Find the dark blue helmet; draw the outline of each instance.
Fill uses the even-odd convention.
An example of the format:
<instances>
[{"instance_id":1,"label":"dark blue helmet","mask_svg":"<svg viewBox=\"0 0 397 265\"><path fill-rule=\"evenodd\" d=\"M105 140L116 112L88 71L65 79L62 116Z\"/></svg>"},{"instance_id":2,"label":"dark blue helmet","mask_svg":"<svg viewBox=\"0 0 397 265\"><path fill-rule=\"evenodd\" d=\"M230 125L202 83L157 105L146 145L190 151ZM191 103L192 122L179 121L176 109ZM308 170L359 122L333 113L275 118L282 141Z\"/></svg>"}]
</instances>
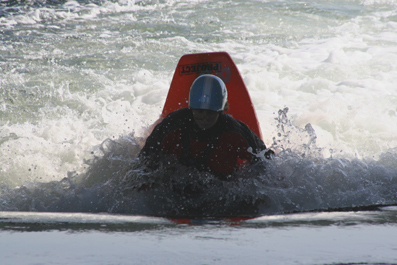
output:
<instances>
[{"instance_id":1,"label":"dark blue helmet","mask_svg":"<svg viewBox=\"0 0 397 265\"><path fill-rule=\"evenodd\" d=\"M227 91L226 86L222 80L218 77L214 75L209 74L205 74L198 77L193 83L190 89L189 100L189 108L194 109L203 109L215 111L223 111L225 107L227 100Z\"/></svg>"}]
</instances>

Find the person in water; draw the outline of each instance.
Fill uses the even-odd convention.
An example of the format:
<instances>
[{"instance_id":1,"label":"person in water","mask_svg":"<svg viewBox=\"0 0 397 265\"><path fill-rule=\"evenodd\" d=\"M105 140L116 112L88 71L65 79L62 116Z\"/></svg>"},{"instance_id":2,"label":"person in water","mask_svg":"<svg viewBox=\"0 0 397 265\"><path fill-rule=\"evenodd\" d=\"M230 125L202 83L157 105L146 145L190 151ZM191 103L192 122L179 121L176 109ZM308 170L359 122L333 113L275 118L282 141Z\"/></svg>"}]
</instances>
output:
<instances>
[{"instance_id":1,"label":"person in water","mask_svg":"<svg viewBox=\"0 0 397 265\"><path fill-rule=\"evenodd\" d=\"M201 171L206 171L221 177L226 177L242 167L256 163L260 160L256 155L267 148L261 139L242 122L235 119L224 112L227 107L227 89L223 81L215 75L206 74L198 77L193 83L190 89L188 107L172 112L159 123L147 139L145 145L138 156L153 168L158 167L158 162L165 156L174 156L182 165L194 167ZM271 159L273 151L268 150L264 153L266 158Z\"/></svg>"}]
</instances>

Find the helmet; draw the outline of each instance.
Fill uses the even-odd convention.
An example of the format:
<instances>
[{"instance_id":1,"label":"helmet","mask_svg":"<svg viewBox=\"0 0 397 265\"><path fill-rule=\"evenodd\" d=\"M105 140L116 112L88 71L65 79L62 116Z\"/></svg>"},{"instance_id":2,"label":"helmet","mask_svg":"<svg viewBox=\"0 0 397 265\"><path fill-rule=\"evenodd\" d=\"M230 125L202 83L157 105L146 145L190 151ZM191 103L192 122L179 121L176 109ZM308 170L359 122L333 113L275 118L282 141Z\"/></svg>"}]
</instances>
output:
<instances>
[{"instance_id":1,"label":"helmet","mask_svg":"<svg viewBox=\"0 0 397 265\"><path fill-rule=\"evenodd\" d=\"M223 111L225 107L227 100L227 91L226 86L222 80L218 77L214 75L206 74L202 75L195 79L190 89L189 100L189 108L196 109L204 109L216 111Z\"/></svg>"}]
</instances>

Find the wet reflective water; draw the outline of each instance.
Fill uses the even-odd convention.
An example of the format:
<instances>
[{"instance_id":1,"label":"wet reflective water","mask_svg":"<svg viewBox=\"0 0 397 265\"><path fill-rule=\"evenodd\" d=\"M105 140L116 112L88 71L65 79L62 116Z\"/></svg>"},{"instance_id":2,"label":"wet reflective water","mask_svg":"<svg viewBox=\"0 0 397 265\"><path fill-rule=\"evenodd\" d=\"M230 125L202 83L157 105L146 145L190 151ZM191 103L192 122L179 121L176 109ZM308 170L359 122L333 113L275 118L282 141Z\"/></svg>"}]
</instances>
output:
<instances>
[{"instance_id":1,"label":"wet reflective water","mask_svg":"<svg viewBox=\"0 0 397 265\"><path fill-rule=\"evenodd\" d=\"M397 201L396 113L397 97L396 3L392 1L204 1L176 1L172 0L124 1L1 1L0 6L0 174L1 245L5 264L119 264L166 263L223 264L265 262L272 264L396 263L392 234L396 232L394 207L379 211L376 205L395 205ZM157 119L161 111L177 61L184 53L227 51L236 63L251 95L260 123L266 145L276 150L278 157L272 161L266 161L233 176L233 181L221 181L208 174L194 172L181 167L164 167L165 172L147 173L136 158L150 125ZM261 217L235 225L211 218L196 220L192 227L145 215L185 215L188 207L196 214L204 208L210 217L224 211L221 215L249 213ZM139 189L145 185L154 185L151 190Z\"/></svg>"}]
</instances>

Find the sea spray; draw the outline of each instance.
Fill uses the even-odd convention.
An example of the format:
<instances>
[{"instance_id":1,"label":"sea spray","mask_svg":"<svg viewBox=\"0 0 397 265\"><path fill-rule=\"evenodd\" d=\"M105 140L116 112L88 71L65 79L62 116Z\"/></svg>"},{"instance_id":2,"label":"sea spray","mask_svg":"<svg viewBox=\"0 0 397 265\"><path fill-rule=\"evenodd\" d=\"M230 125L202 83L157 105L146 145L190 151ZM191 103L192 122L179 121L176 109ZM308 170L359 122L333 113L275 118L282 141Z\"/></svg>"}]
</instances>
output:
<instances>
[{"instance_id":1,"label":"sea spray","mask_svg":"<svg viewBox=\"0 0 397 265\"><path fill-rule=\"evenodd\" d=\"M76 212L101 212L178 217L189 216L255 216L269 214L308 211L371 205L385 205L396 204L397 171L395 166L397 157L395 150L384 154L379 161L328 157L323 155L323 149L316 147L316 135L314 130L309 124L303 129L294 127L287 117L288 107L278 112L277 134L271 147L277 150L277 154L271 161L263 158L261 162L237 172L224 181L208 173L185 167L168 159L163 161L159 169L154 171L148 168L137 156L141 147L138 143L143 140L131 134L115 140L108 139L96 148L91 160L87 160L87 170L80 174L70 172L69 176L60 181L45 183L27 183L16 189L3 187L1 191L2 210Z\"/></svg>"},{"instance_id":2,"label":"sea spray","mask_svg":"<svg viewBox=\"0 0 397 265\"><path fill-rule=\"evenodd\" d=\"M139 161L122 152L129 132L149 126L158 118L178 59L185 53L198 52L227 51L236 63L253 100L266 144L278 153L274 160L250 168L254 188L252 199L268 197L267 203L259 213L285 212L382 203L395 203L396 177L396 30L394 1L342 1L332 4L327 1L235 1L233 5L226 1L143 1L122 1L17 2L0 2L0 69L0 124L0 175L1 209L143 213L149 207L142 207L145 191L133 192L123 189L122 181L132 178L133 186L158 179L138 166ZM228 190L251 192L225 182ZM289 116L280 124L277 111ZM111 152L105 145L114 146ZM241 186L249 180L241 179ZM281 106L288 106L288 112Z\"/></svg>"}]
</instances>

